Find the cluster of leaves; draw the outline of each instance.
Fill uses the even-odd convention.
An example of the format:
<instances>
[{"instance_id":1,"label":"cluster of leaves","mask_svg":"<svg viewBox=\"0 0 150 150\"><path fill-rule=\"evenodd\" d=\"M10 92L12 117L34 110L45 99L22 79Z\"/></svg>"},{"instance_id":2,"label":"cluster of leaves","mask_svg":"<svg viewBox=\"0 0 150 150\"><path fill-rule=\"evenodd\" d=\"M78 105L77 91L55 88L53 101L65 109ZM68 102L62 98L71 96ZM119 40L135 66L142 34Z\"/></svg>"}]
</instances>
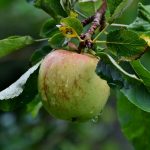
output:
<instances>
[{"instance_id":1,"label":"cluster of leaves","mask_svg":"<svg viewBox=\"0 0 150 150\"><path fill-rule=\"evenodd\" d=\"M130 140L136 139L135 146L138 147L138 141L142 140L140 135L145 133L142 131L138 134L128 132L133 129L126 130L127 126L129 126L130 122L125 122L126 118L123 116L130 117L130 113L127 113L128 110L132 109L138 112L144 116L149 116L150 108L150 71L142 64L141 59L146 53L149 53L150 41L150 5L145 6L140 3L139 2L137 18L129 25L115 29L113 28L113 24L119 16L120 17L127 7L131 5L132 0L107 0L108 8L109 8L106 13L106 28L103 29L108 32L104 39L107 41L101 41L100 35L105 32L102 30L99 35L99 30L95 31L96 38L92 39L94 45L93 50L101 59L96 68L96 73L101 77L107 80L108 84L113 88L117 89L121 94L117 97L120 99L118 106L118 114L125 133ZM38 70L42 58L53 49L63 48L76 50L82 40L79 36L87 30L82 26L81 20L94 14L103 0L91 1L93 0L56 0L32 0L34 6L43 10L50 15L50 19L46 20L41 29L40 36L44 39L36 40L29 36L18 36L10 37L6 39L0 40L0 58L5 56L28 45L38 42L45 41L43 47L34 52L30 60L33 66L16 82L6 89L0 92L0 110L9 111L25 105L25 103L28 107L30 112L36 112L34 115L36 114L41 106L40 98L38 96L37 84ZM138 121L138 117L131 112L132 118L130 121L134 120ZM147 133L145 138L149 139L150 135ZM123 103L128 103L133 106L124 105ZM146 130L143 123L142 126L143 130ZM123 98L129 101L130 102L124 102ZM76 45L76 48L73 46Z\"/></svg>"}]
</instances>

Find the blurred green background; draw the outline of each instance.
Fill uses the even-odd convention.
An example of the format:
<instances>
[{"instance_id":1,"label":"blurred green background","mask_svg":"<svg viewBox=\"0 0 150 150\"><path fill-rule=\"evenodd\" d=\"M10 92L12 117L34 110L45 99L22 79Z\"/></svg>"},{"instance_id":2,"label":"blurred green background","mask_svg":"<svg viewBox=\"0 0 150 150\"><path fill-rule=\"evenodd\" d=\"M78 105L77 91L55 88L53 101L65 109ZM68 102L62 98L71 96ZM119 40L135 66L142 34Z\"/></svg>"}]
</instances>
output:
<instances>
[{"instance_id":1,"label":"blurred green background","mask_svg":"<svg viewBox=\"0 0 150 150\"><path fill-rule=\"evenodd\" d=\"M26 112L24 108L8 113L0 111L0 150L133 150L132 146L126 139L123 135L121 131L120 126L117 119L116 106L116 101L112 91L112 95L109 100L99 120L92 120L86 123L82 123L80 124L67 122L55 119L48 115L48 113L43 109L40 110L38 116L34 117L30 114ZM42 11L33 7L32 4L28 3L24 0L0 0L0 39L2 39L12 35L30 35L35 38L39 38L39 31L43 21L47 19L48 15ZM18 79L29 67L29 60L33 51L35 51L41 45L37 44L28 47L12 54L6 57L0 59L0 91L2 90ZM124 23L128 24L133 21L136 15L136 12L138 0L134 0L134 2L132 5L123 15L118 21L120 23ZM149 0L142 0L143 4L147 4L150 3Z\"/></svg>"}]
</instances>

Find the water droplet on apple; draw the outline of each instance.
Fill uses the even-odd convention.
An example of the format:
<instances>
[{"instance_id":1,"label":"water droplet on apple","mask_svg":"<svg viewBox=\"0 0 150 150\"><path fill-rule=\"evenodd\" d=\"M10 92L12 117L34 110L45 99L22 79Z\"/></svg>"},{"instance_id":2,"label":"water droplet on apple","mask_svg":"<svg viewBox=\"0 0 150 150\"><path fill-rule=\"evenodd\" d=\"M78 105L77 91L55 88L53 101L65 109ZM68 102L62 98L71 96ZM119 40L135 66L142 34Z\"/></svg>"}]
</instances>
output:
<instances>
[{"instance_id":1,"label":"water droplet on apple","mask_svg":"<svg viewBox=\"0 0 150 150\"><path fill-rule=\"evenodd\" d=\"M91 119L92 124L93 123L97 123L99 119L100 115L100 114L96 116Z\"/></svg>"}]
</instances>

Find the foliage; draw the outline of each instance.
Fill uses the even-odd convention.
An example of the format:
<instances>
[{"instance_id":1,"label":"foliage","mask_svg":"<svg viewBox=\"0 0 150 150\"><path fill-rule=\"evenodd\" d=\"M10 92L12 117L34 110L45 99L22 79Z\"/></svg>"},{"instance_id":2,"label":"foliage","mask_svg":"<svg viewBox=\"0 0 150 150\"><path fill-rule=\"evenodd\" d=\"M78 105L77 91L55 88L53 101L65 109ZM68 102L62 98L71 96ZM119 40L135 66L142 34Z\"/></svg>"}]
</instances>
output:
<instances>
[{"instance_id":1,"label":"foliage","mask_svg":"<svg viewBox=\"0 0 150 150\"><path fill-rule=\"evenodd\" d=\"M150 133L147 129L150 123L150 120L148 119L150 116L150 114L139 109L135 106L130 103L126 98L124 95L118 93L118 105L117 105L119 121L120 121L122 128L122 129L124 133L130 141L132 141L136 149L137 150L146 149L146 150L150 148L150 147L149 143L147 139L149 139L150 135Z\"/></svg>"},{"instance_id":2,"label":"foliage","mask_svg":"<svg viewBox=\"0 0 150 150\"><path fill-rule=\"evenodd\" d=\"M101 58L97 65L96 70L97 75L106 80L112 89L116 92L118 103L117 108L120 124L127 138L132 141L136 149L143 149L148 150L150 146L148 142L149 136L148 127L150 123L147 118L149 117L150 109L150 71L147 64L143 63L143 57L149 53L150 47L150 5L144 5L139 2L138 5L137 15L134 21L128 25L120 24L116 24L118 18L121 18L123 13L126 13L127 8L133 3L133 1L123 0L99 0L95 1L91 0L46 0L30 0L36 8L39 8L49 15L48 19L44 22L39 33L42 39L36 39L28 35L22 36L13 36L0 40L0 59L16 51L33 44L42 43L40 48L33 53L29 61L33 66L13 84L7 88L0 92L0 109L4 111L10 111L24 107L33 115L37 115L42 105L38 93L37 86L38 70L41 60L51 51L55 49L61 48L66 50L70 49L79 53L87 52ZM0 4L6 6L8 2L3 0ZM140 122L140 126L137 124Z\"/></svg>"}]
</instances>

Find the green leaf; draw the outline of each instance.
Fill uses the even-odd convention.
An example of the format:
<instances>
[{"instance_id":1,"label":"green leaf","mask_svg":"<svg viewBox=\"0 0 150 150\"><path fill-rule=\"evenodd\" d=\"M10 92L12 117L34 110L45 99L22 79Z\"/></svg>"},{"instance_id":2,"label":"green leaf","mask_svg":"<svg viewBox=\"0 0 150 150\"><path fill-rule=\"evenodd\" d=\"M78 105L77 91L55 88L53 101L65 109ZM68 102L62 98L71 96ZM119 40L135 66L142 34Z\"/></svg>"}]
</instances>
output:
<instances>
[{"instance_id":1,"label":"green leaf","mask_svg":"<svg viewBox=\"0 0 150 150\"><path fill-rule=\"evenodd\" d=\"M108 84L111 86L117 86L118 88L127 87L128 87L128 79L130 82L130 80L134 82L138 82L141 83L142 81L138 78L137 77L135 74L130 74L123 69L111 56L103 52L99 52L98 55L101 59L97 65L96 72L99 76L107 80Z\"/></svg>"},{"instance_id":2,"label":"green leaf","mask_svg":"<svg viewBox=\"0 0 150 150\"><path fill-rule=\"evenodd\" d=\"M0 3L0 9L5 9L5 7L9 7L12 2L13 4L13 1L5 0L1 0Z\"/></svg>"},{"instance_id":3,"label":"green leaf","mask_svg":"<svg viewBox=\"0 0 150 150\"><path fill-rule=\"evenodd\" d=\"M14 83L7 88L0 92L0 109L4 111L11 111L19 107L23 106L33 100L33 99L38 92L37 85L38 70L40 63L37 64L31 68L24 74Z\"/></svg>"},{"instance_id":4,"label":"green leaf","mask_svg":"<svg viewBox=\"0 0 150 150\"><path fill-rule=\"evenodd\" d=\"M28 113L31 113L32 117L36 117L37 116L39 111L42 106L41 97L38 95L36 95L34 99L29 103L28 103L26 107L28 107L26 109Z\"/></svg>"},{"instance_id":5,"label":"green leaf","mask_svg":"<svg viewBox=\"0 0 150 150\"><path fill-rule=\"evenodd\" d=\"M48 37L48 38L52 36L58 32L59 32L57 25L56 27L57 24L55 20L53 19L50 19L46 20L46 21L43 25L40 32L40 36L44 37Z\"/></svg>"},{"instance_id":6,"label":"green leaf","mask_svg":"<svg viewBox=\"0 0 150 150\"><path fill-rule=\"evenodd\" d=\"M148 46L146 42L136 33L135 32L123 29L119 29L121 30L117 30L110 32L107 36L107 46L112 53L120 59L123 60L128 61L133 60L140 57L146 50L147 46Z\"/></svg>"},{"instance_id":7,"label":"green leaf","mask_svg":"<svg viewBox=\"0 0 150 150\"><path fill-rule=\"evenodd\" d=\"M139 17L145 20L146 21L150 22L150 5L145 6L143 5L141 4L143 3L139 3L138 8L138 17Z\"/></svg>"},{"instance_id":8,"label":"green leaf","mask_svg":"<svg viewBox=\"0 0 150 150\"><path fill-rule=\"evenodd\" d=\"M143 64L146 69L150 71L150 66L148 62L149 62L150 56L150 51L147 51L140 59L141 63Z\"/></svg>"},{"instance_id":9,"label":"green leaf","mask_svg":"<svg viewBox=\"0 0 150 150\"><path fill-rule=\"evenodd\" d=\"M102 2L102 0L86 0L88 1L83 0L79 0L77 4L79 4L77 6L79 7L80 11L82 11L85 15L90 16L95 13L100 6L101 6Z\"/></svg>"},{"instance_id":10,"label":"green leaf","mask_svg":"<svg viewBox=\"0 0 150 150\"><path fill-rule=\"evenodd\" d=\"M107 0L107 2L109 9L111 15L113 15L117 7L122 1L123 0Z\"/></svg>"},{"instance_id":11,"label":"green leaf","mask_svg":"<svg viewBox=\"0 0 150 150\"><path fill-rule=\"evenodd\" d=\"M141 64L140 60L134 60L136 61L132 61L131 64L133 68L137 74L143 81L145 86L148 88L148 89L150 93L150 71L149 71Z\"/></svg>"},{"instance_id":12,"label":"green leaf","mask_svg":"<svg viewBox=\"0 0 150 150\"><path fill-rule=\"evenodd\" d=\"M96 73L102 78L106 80L110 86L115 87L119 89L121 93L123 93L129 101L141 109L145 111L150 112L150 94L147 89L144 85L142 80L138 78L133 74L130 74L127 72L121 67L115 61L110 55L103 53L99 53L99 55L101 59L98 64L96 69Z\"/></svg>"},{"instance_id":13,"label":"green leaf","mask_svg":"<svg viewBox=\"0 0 150 150\"><path fill-rule=\"evenodd\" d=\"M83 31L83 27L79 19L72 17L68 17L66 18L61 19L61 21L60 21L62 25L70 27L74 29L79 36L82 32Z\"/></svg>"},{"instance_id":14,"label":"green leaf","mask_svg":"<svg viewBox=\"0 0 150 150\"><path fill-rule=\"evenodd\" d=\"M45 46L35 51L32 55L30 59L31 64L34 65L40 61L42 60L40 59L43 59L46 55L52 51L52 48L48 45L46 46Z\"/></svg>"},{"instance_id":15,"label":"green leaf","mask_svg":"<svg viewBox=\"0 0 150 150\"><path fill-rule=\"evenodd\" d=\"M129 88L124 88L120 89L121 93L123 93L129 101L144 111L149 112L150 112L150 94L146 87L142 84L137 83L135 82L136 83L131 83L129 84Z\"/></svg>"},{"instance_id":16,"label":"green leaf","mask_svg":"<svg viewBox=\"0 0 150 150\"><path fill-rule=\"evenodd\" d=\"M69 14L70 14L70 11L73 10L75 3L79 0L60 0L60 3L64 10Z\"/></svg>"},{"instance_id":17,"label":"green leaf","mask_svg":"<svg viewBox=\"0 0 150 150\"><path fill-rule=\"evenodd\" d=\"M145 6L140 3L139 2L138 9L138 13L137 18L132 22L134 23L132 23L127 27L130 29L137 31L143 32L150 31L150 5Z\"/></svg>"},{"instance_id":18,"label":"green leaf","mask_svg":"<svg viewBox=\"0 0 150 150\"><path fill-rule=\"evenodd\" d=\"M150 31L150 23L138 17L137 17L135 21L129 25L128 24L128 29L135 30L136 31L143 32Z\"/></svg>"},{"instance_id":19,"label":"green leaf","mask_svg":"<svg viewBox=\"0 0 150 150\"><path fill-rule=\"evenodd\" d=\"M134 0L107 0L111 15L111 16L108 22L110 23L114 22L117 18L121 16L124 11L130 6L133 1Z\"/></svg>"},{"instance_id":20,"label":"green leaf","mask_svg":"<svg viewBox=\"0 0 150 150\"><path fill-rule=\"evenodd\" d=\"M117 108L119 121L121 125L122 130L123 132L126 136L133 144L136 150L149 150L150 148L149 140L150 138L150 132L149 128L150 124L150 113L145 112L141 110L137 107L129 102L125 96L122 95L124 94L118 94L117 101Z\"/></svg>"},{"instance_id":21,"label":"green leaf","mask_svg":"<svg viewBox=\"0 0 150 150\"><path fill-rule=\"evenodd\" d=\"M62 48L64 46L65 42L65 38L63 34L62 33L58 33L56 34L51 38L50 38L48 42L49 42L49 43L52 48L57 48L55 49L59 48Z\"/></svg>"},{"instance_id":22,"label":"green leaf","mask_svg":"<svg viewBox=\"0 0 150 150\"><path fill-rule=\"evenodd\" d=\"M0 58L7 55L11 53L27 46L28 45L32 44L34 41L30 36L14 36L4 39L0 40Z\"/></svg>"},{"instance_id":23,"label":"green leaf","mask_svg":"<svg viewBox=\"0 0 150 150\"><path fill-rule=\"evenodd\" d=\"M35 3L35 6L42 9L46 12L52 17L56 20L58 21L59 20L59 16L64 17L68 16L67 15L65 11L63 9L61 5L59 0L35 0L34 5Z\"/></svg>"}]
</instances>

